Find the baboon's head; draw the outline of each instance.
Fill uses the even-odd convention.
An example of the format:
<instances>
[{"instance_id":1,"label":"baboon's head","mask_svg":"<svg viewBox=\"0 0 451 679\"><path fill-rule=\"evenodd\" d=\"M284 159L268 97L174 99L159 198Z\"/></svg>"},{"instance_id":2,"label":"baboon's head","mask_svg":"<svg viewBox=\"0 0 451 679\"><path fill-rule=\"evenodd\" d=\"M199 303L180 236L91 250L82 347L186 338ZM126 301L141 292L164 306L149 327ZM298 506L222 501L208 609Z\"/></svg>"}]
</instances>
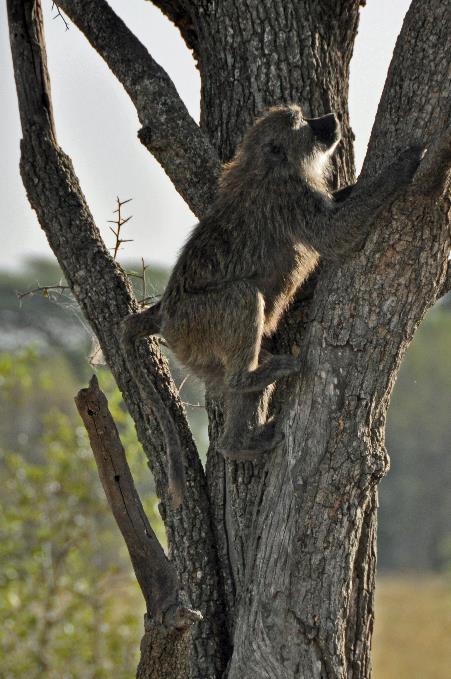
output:
<instances>
[{"instance_id":1,"label":"baboon's head","mask_svg":"<svg viewBox=\"0 0 451 679\"><path fill-rule=\"evenodd\" d=\"M246 166L247 170L257 175L285 177L299 175L316 182L326 173L330 158L341 137L340 123L334 113L315 118L305 118L300 107L296 105L269 108L246 133L235 157L235 162Z\"/></svg>"}]
</instances>

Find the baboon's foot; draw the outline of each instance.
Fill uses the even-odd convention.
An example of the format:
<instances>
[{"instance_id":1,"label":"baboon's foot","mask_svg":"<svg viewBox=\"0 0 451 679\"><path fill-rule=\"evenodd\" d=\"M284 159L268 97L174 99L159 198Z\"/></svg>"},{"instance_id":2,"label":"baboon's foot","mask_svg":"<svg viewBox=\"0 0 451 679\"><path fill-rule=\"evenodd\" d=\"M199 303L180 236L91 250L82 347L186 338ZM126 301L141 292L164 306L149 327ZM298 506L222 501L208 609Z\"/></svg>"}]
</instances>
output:
<instances>
[{"instance_id":1,"label":"baboon's foot","mask_svg":"<svg viewBox=\"0 0 451 679\"><path fill-rule=\"evenodd\" d=\"M260 427L258 431L243 438L238 438L234 439L230 437L224 436L219 440L217 449L226 459L238 461L255 460L277 447L284 439L284 434L280 431L276 431L275 422L270 422Z\"/></svg>"},{"instance_id":2,"label":"baboon's foot","mask_svg":"<svg viewBox=\"0 0 451 679\"><path fill-rule=\"evenodd\" d=\"M264 361L253 371L232 375L228 382L228 388L230 391L245 392L259 391L280 378L289 376L300 371L300 363L298 359L290 355L272 355L269 357L265 357Z\"/></svg>"}]
</instances>

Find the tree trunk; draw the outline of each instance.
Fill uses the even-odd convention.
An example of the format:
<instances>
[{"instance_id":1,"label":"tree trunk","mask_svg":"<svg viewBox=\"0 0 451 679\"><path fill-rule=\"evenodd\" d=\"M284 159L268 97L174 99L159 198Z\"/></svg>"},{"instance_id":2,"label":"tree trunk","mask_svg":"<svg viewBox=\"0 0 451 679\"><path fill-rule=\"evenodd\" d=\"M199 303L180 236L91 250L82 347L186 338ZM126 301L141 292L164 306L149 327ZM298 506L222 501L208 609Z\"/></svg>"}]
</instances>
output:
<instances>
[{"instance_id":1,"label":"tree trunk","mask_svg":"<svg viewBox=\"0 0 451 679\"><path fill-rule=\"evenodd\" d=\"M449 241L445 213L434 216L414 207L413 195L393 213L386 213L362 254L341 267L323 267L312 303L307 305L308 323L300 327L298 305L291 312L277 342L299 348L305 364L300 379L284 383L278 416L285 420L285 446L262 464L223 462L211 446L208 473L219 550L235 647L228 677L369 677L374 607L374 577L376 557L376 485L389 466L384 446L384 426L389 397L403 353L419 320L435 298L445 270ZM203 39L199 59L202 81L202 120L223 159L228 159L244 128L262 107L280 101L299 101L308 115L320 115L334 109L342 116L345 134L335 185L347 184L353 177L352 134L349 128L347 103L349 63L358 22L358 2L288 4L283 1L234 7L234 2L223 3L213 17L201 13ZM417 140L426 141L449 126L450 103L443 52L432 47L448 41L443 3L414 4L408 16L379 111L364 172L370 177L398 151ZM431 97L431 75L447 89L448 96L431 103L427 113L417 109L422 97ZM403 58L412 58L412 49L417 57L406 78ZM439 236L431 248L420 235L426 232ZM414 83L415 98L399 91L399 85L411 92ZM431 63L420 62L425 51ZM433 20L434 9L442 20Z\"/></svg>"},{"instance_id":2,"label":"tree trunk","mask_svg":"<svg viewBox=\"0 0 451 679\"><path fill-rule=\"evenodd\" d=\"M323 265L301 292L281 325L275 344L302 356L302 374L278 385L270 406L284 425L285 443L259 464L225 462L214 449L222 424L221 404L213 400L209 406L211 444L204 476L176 391L155 345L141 348L141 359L149 364L153 380L174 415L186 453L187 491L182 510L172 511L167 502L165 460L161 434L145 410L124 359L119 340L118 321L135 308L125 277L103 246L68 159L57 145L49 111L42 115L43 102L50 102L50 88L36 76L35 88L39 95L30 102L24 82L27 31L20 32L20 7L31 13L34 0L8 0L12 44L23 131L22 174L31 202L83 310L94 329L123 394L155 476L182 593L205 617L183 641L174 642L174 667L180 668L190 652L190 677L197 679L301 679L368 679L371 673L370 652L374 610L377 484L389 466L384 444L385 419L391 391L402 356L425 312L449 283L446 258L450 247L449 198L442 180L450 158L446 155L434 166L435 141L450 127L451 100L447 72L451 30L447 0L413 0L397 43L360 180L368 181L401 150L416 142L431 146L411 188L382 210L362 251L342 264ZM58 4L81 29L121 81L136 105L143 128L139 135L198 214L204 214L215 188L217 159L228 160L248 124L267 104L299 102L307 115L320 115L332 110L340 114L345 138L336 157L334 186L353 182L352 136L347 107L349 65L358 24L359 0L246 1L166 0L154 1L178 27L197 59L202 79L201 131L194 126L166 76L102 0L62 0ZM158 678L155 649L173 633L149 625L142 644L139 679ZM188 637L191 649L181 649Z\"/></svg>"}]
</instances>

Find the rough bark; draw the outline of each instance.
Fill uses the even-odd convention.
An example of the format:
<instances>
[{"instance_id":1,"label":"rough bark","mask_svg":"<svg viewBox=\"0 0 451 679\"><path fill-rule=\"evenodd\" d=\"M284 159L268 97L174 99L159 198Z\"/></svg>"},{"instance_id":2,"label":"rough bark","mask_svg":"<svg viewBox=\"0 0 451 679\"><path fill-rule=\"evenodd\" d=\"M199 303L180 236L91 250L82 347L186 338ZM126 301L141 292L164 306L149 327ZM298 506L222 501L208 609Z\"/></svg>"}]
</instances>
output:
<instances>
[{"instance_id":1,"label":"rough bark","mask_svg":"<svg viewBox=\"0 0 451 679\"><path fill-rule=\"evenodd\" d=\"M189 676L190 668L190 654L193 640L188 631L182 635L178 630L169 629L157 624L146 615L145 620L145 633L141 643L141 656L136 675L137 679L185 679Z\"/></svg>"},{"instance_id":2,"label":"rough bark","mask_svg":"<svg viewBox=\"0 0 451 679\"><path fill-rule=\"evenodd\" d=\"M201 125L207 130L223 160L228 159L246 127L265 106L281 102L299 102L309 116L320 115L332 110L338 112L342 120L344 141L340 148L334 182L335 186L351 183L354 178L352 143L347 101L349 65L358 22L358 2L321 3L311 2L292 3L278 2L244 4L231 1L212 6L207 3L192 3L195 27L201 37L202 53L198 58L202 80ZM214 514L218 547L226 591L228 620L234 621L236 595L241 589L246 568L246 553L249 537L246 528L252 519L254 503L264 466L250 463L231 465L216 455L212 438L207 469Z\"/></svg>"},{"instance_id":3,"label":"rough bark","mask_svg":"<svg viewBox=\"0 0 451 679\"><path fill-rule=\"evenodd\" d=\"M190 677L301 678L369 679L371 671L370 651L373 616L377 483L388 467L383 435L387 406L401 358L427 308L449 284L449 193L441 182L425 191L417 180L415 187L381 213L362 252L340 265L322 266L293 306L274 342L304 356L302 373L277 390L274 407L285 426L286 443L263 463L224 463L213 447L222 423L220 403L210 404L211 443L205 480L169 374L153 344L141 354L177 422L186 450L188 489L181 513L163 512L179 577L192 605L201 610L206 620L193 634ZM247 124L265 105L296 100L310 116L334 110L341 114L345 138L337 159L334 186L353 181L352 140L347 108L349 64L358 21L358 0L247 1L167 0L155 3L178 25L188 45L194 48L202 78L202 134L187 120L166 79L128 33L110 49L115 30L122 30L101 1L64 0L60 4L88 37L122 83L142 114L142 124L158 129L158 143L147 142L190 205L202 214L214 192L216 164L214 148L221 159L229 159ZM69 162L55 142L45 67L33 72L37 47L20 28L19 8L31 8L35 3L10 0L11 36L24 135L22 173L31 202L74 291L100 342L135 422L156 479L158 493L166 500L165 463L160 434L143 408L124 361L118 341L117 321L135 308L125 279L101 242ZM369 180L401 149L418 142L431 146L450 125L450 89L446 74L451 30L447 0L414 0L400 35L377 116L362 177ZM143 640L139 677L155 677L155 640L150 626ZM190 130L194 144L191 155L183 139L184 130ZM198 143L207 160L205 173L198 164ZM163 111L149 99L156 93L163 98ZM183 119L179 129L173 120L178 111ZM35 76L24 82L27 67ZM136 50L137 72L130 55Z\"/></svg>"}]
</instances>

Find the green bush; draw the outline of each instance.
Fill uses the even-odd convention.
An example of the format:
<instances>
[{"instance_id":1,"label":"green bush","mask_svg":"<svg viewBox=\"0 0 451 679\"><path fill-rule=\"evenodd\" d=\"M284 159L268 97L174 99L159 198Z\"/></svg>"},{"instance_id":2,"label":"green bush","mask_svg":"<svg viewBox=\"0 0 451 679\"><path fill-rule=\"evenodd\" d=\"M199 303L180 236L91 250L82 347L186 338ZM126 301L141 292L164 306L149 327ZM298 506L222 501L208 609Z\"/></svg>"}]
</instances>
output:
<instances>
[{"instance_id":1,"label":"green bush","mask_svg":"<svg viewBox=\"0 0 451 679\"><path fill-rule=\"evenodd\" d=\"M67 394L63 408L57 404L64 388L73 396L77 389L68 369L64 372L61 358L42 361L32 352L28 351L18 356L0 355L1 408L7 404L11 418L16 412L16 446L11 435L8 449L0 448L0 466L2 485L0 516L0 632L1 678L6 679L24 677L99 679L114 676L120 679L135 676L144 605L133 576L124 543L114 523L98 478L94 460L83 428L74 407L68 408ZM109 398L110 406L140 484L152 489L152 481L139 448L134 429L106 370L101 380ZM146 510L161 536L162 528L155 511L155 497L147 491Z\"/></svg>"}]
</instances>

